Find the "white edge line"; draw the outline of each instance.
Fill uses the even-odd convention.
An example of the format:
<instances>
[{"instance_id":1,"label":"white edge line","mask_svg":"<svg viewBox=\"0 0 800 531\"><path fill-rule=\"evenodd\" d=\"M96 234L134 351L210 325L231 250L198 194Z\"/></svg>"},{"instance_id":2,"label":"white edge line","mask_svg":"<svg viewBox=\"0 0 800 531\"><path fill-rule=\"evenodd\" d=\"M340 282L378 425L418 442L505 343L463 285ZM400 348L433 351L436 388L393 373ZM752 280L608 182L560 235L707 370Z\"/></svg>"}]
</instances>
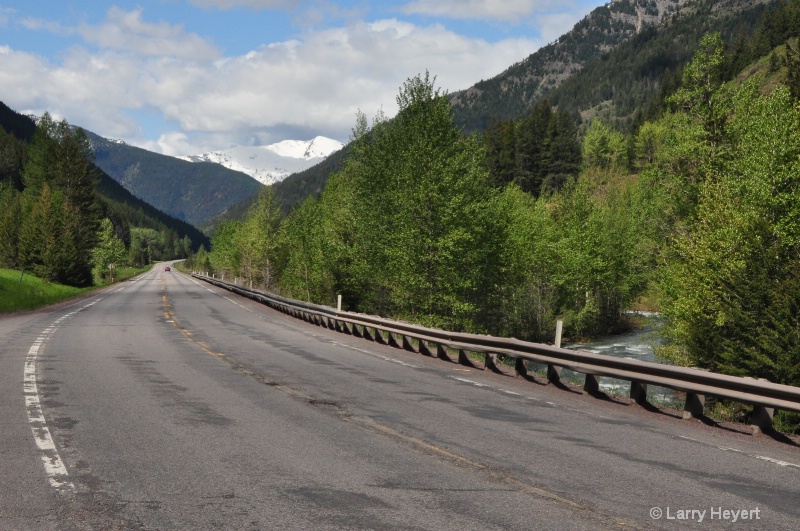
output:
<instances>
[{"instance_id":1,"label":"white edge line","mask_svg":"<svg viewBox=\"0 0 800 531\"><path fill-rule=\"evenodd\" d=\"M76 487L69 479L69 473L58 451L42 410L36 375L37 369L37 359L48 335L52 334L65 320L103 300L103 297L99 297L79 308L72 311L55 320L52 324L43 330L41 335L33 342L26 356L23 373L23 391L27 416L34 440L38 448L49 483L54 489L62 491L66 490L74 492Z\"/></svg>"}]
</instances>

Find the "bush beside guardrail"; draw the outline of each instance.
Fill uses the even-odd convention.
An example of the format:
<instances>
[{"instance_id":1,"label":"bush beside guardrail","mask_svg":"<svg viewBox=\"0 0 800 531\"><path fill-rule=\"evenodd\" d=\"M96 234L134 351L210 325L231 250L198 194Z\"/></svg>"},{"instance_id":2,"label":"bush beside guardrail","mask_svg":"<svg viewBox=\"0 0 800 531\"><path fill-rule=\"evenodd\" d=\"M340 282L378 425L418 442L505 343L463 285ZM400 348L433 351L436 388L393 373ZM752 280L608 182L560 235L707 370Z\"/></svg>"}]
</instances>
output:
<instances>
[{"instance_id":1,"label":"bush beside guardrail","mask_svg":"<svg viewBox=\"0 0 800 531\"><path fill-rule=\"evenodd\" d=\"M599 377L614 377L631 382L630 398L641 404L647 403L647 385L656 385L687 393L682 418L689 419L703 416L706 396L726 398L753 406L750 422L755 433L771 429L775 409L800 412L800 388L751 378L724 375L696 369L597 354L508 338L445 331L303 302L248 288L203 275L192 274L197 278L254 300L305 321L344 333L430 356L508 374L498 362L498 356L503 355L514 360L513 376L529 376L528 362L547 365L547 379L553 383L559 383L561 367L585 375L584 390L591 395L599 393ZM484 363L474 361L468 353L483 355Z\"/></svg>"}]
</instances>

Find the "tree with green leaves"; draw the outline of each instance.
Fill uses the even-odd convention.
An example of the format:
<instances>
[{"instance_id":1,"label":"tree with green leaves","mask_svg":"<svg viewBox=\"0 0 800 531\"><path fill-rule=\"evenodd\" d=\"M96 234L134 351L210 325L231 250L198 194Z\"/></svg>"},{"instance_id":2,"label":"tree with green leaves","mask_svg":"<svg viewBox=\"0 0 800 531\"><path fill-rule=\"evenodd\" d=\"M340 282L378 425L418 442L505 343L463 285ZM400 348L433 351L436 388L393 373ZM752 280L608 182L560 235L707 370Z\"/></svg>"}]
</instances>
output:
<instances>
[{"instance_id":1,"label":"tree with green leaves","mask_svg":"<svg viewBox=\"0 0 800 531\"><path fill-rule=\"evenodd\" d=\"M535 198L514 185L505 188L497 198L497 203L492 211L496 212L503 230L497 231L494 236L501 240L499 258L502 278L480 305L496 309L490 320L490 330L499 335L537 341L551 341L558 315L557 296L557 286L554 280L558 266L558 256L554 253L558 239L558 232L545 197Z\"/></svg>"},{"instance_id":2,"label":"tree with green leaves","mask_svg":"<svg viewBox=\"0 0 800 531\"><path fill-rule=\"evenodd\" d=\"M713 152L721 141L724 134L724 128L730 109L727 104L731 97L726 92L721 90L725 46L720 33L709 33L702 38L693 58L683 71L681 87L667 100L674 108L698 120L706 132L707 141Z\"/></svg>"},{"instance_id":3,"label":"tree with green leaves","mask_svg":"<svg viewBox=\"0 0 800 531\"><path fill-rule=\"evenodd\" d=\"M214 272L229 276L238 276L239 272L239 253L236 244L236 235L242 222L234 221L227 221L218 226L212 238L212 251L210 255L211 264Z\"/></svg>"},{"instance_id":4,"label":"tree with green leaves","mask_svg":"<svg viewBox=\"0 0 800 531\"><path fill-rule=\"evenodd\" d=\"M355 251L366 266L362 269L368 291L361 299L368 309L431 324L461 328L469 325L475 313L475 295L482 287L491 248L487 208L492 196L487 173L483 168L483 152L475 137L463 138L452 121L450 103L427 74L406 80L397 98L399 113L392 121L379 122L368 132L360 135L347 166L358 194L354 202L354 214L359 231Z\"/></svg>"},{"instance_id":5,"label":"tree with green leaves","mask_svg":"<svg viewBox=\"0 0 800 531\"><path fill-rule=\"evenodd\" d=\"M37 276L53 281L62 281L66 265L66 249L63 245L64 229L64 201L62 195L57 191L53 192L45 181L30 211L25 218L20 229L19 238L19 259L22 269L33 271Z\"/></svg>"},{"instance_id":6,"label":"tree with green leaves","mask_svg":"<svg viewBox=\"0 0 800 531\"><path fill-rule=\"evenodd\" d=\"M92 250L93 274L95 283L98 285L114 279L116 269L124 263L126 256L126 250L123 242L119 239L115 233L113 225L108 218L104 218L101 222L97 246Z\"/></svg>"},{"instance_id":7,"label":"tree with green leaves","mask_svg":"<svg viewBox=\"0 0 800 531\"><path fill-rule=\"evenodd\" d=\"M326 243L324 233L324 214L317 199L310 197L296 207L280 226L282 263L280 284L282 291L288 295L309 302L332 305L336 295L332 277L330 273L332 257L326 255L325 250Z\"/></svg>"},{"instance_id":8,"label":"tree with green leaves","mask_svg":"<svg viewBox=\"0 0 800 531\"><path fill-rule=\"evenodd\" d=\"M239 257L239 273L245 281L259 283L267 289L274 283L276 254L278 246L278 231L280 219L280 207L272 187L265 187L260 191L256 200L251 206L244 220L238 229L234 241Z\"/></svg>"},{"instance_id":9,"label":"tree with green leaves","mask_svg":"<svg viewBox=\"0 0 800 531\"><path fill-rule=\"evenodd\" d=\"M688 224L686 233L675 240L675 256L664 276L664 311L668 318L665 334L669 341L660 353L667 358L725 373L767 378L772 381L797 385L800 372L800 351L797 340L800 298L793 290L800 257L800 207L797 199L800 187L800 114L788 89L781 86L764 96L753 82L746 84L735 93L725 127L723 157L717 157L716 170L700 184L696 217Z\"/></svg>"},{"instance_id":10,"label":"tree with green leaves","mask_svg":"<svg viewBox=\"0 0 800 531\"><path fill-rule=\"evenodd\" d=\"M628 164L628 154L627 143L624 136L601 120L595 119L590 124L583 141L583 161L585 166L589 168L610 169L626 169Z\"/></svg>"},{"instance_id":11,"label":"tree with green leaves","mask_svg":"<svg viewBox=\"0 0 800 531\"><path fill-rule=\"evenodd\" d=\"M516 125L514 121L492 119L481 137L486 153L486 167L495 186L502 187L513 181L516 173Z\"/></svg>"},{"instance_id":12,"label":"tree with green leaves","mask_svg":"<svg viewBox=\"0 0 800 531\"><path fill-rule=\"evenodd\" d=\"M542 101L541 103L533 107L530 112L518 121L515 150L515 169L514 182L523 190L537 197L541 192L547 170L546 163L548 158L550 146L550 140L549 136L553 114L550 104L546 101Z\"/></svg>"},{"instance_id":13,"label":"tree with green leaves","mask_svg":"<svg viewBox=\"0 0 800 531\"><path fill-rule=\"evenodd\" d=\"M97 182L91 162L91 150L84 132L72 128L64 121L57 123L46 113L39 121L23 172L27 204L37 208L34 218L51 232L53 249L36 250L41 243L26 241L23 262L30 267L38 267L46 272L46 278L75 286L87 286L92 284L91 250L95 246L99 222L97 197L95 191ZM26 218L24 224L27 239L39 229L31 228L32 221Z\"/></svg>"},{"instance_id":14,"label":"tree with green leaves","mask_svg":"<svg viewBox=\"0 0 800 531\"><path fill-rule=\"evenodd\" d=\"M19 235L22 223L22 206L21 195L11 184L0 182L0 267L16 267L19 262L18 258L19 250Z\"/></svg>"}]
</instances>

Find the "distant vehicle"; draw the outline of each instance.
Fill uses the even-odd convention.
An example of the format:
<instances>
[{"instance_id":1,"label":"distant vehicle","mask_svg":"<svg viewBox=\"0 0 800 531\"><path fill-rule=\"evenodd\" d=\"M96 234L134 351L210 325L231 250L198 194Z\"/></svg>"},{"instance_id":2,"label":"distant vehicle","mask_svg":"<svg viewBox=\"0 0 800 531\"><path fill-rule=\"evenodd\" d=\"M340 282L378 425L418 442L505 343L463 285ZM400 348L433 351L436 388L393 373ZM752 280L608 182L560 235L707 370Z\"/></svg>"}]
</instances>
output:
<instances>
[{"instance_id":1,"label":"distant vehicle","mask_svg":"<svg viewBox=\"0 0 800 531\"><path fill-rule=\"evenodd\" d=\"M172 270L171 269L169 266L166 266L164 270L168 272Z\"/></svg>"}]
</instances>

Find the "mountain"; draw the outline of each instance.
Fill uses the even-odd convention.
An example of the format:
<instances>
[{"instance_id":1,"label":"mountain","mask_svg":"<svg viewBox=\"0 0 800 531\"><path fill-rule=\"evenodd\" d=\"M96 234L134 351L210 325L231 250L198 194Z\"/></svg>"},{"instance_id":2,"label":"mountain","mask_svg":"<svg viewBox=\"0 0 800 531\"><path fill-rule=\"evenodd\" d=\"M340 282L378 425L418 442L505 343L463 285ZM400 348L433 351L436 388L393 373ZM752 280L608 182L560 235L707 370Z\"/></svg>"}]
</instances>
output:
<instances>
[{"instance_id":1,"label":"mountain","mask_svg":"<svg viewBox=\"0 0 800 531\"><path fill-rule=\"evenodd\" d=\"M263 184L268 185L281 181L291 174L303 171L315 165L343 147L342 143L322 136L318 136L308 141L288 140L265 146L242 146L191 156L177 158L191 162L207 162L219 164L229 169L249 175Z\"/></svg>"},{"instance_id":2,"label":"mountain","mask_svg":"<svg viewBox=\"0 0 800 531\"><path fill-rule=\"evenodd\" d=\"M171 216L197 226L225 212L230 206L256 194L263 185L248 175L212 163L193 163L130 146L123 142L109 140L87 131L95 156L95 164L134 195Z\"/></svg>"},{"instance_id":3,"label":"mountain","mask_svg":"<svg viewBox=\"0 0 800 531\"><path fill-rule=\"evenodd\" d=\"M733 42L738 36L752 34L767 4L774 3L770 0L615 0L594 10L556 41L540 49L493 78L480 81L470 88L451 94L455 122L469 132L483 132L492 118L506 120L520 117L536 103L544 99L578 113L584 113L607 101L624 107L615 115L632 115L637 105L646 105L653 98L659 97L662 79L667 71L680 69L691 56L700 37L707 32L720 31L728 42Z\"/></svg>"},{"instance_id":4,"label":"mountain","mask_svg":"<svg viewBox=\"0 0 800 531\"><path fill-rule=\"evenodd\" d=\"M201 245L210 246L208 237L190 224L168 215L132 194L107 174L98 168L97 173L98 182L96 190L101 200L101 209L104 216L113 217L117 223L131 227L152 229L158 231L171 241L177 241L187 236L192 242L193 248L197 249ZM21 170L24 151L15 156L7 150L18 142L21 150L27 150L34 136L36 125L31 117L19 114L0 102L0 151L4 156L0 158L0 162L8 162L12 158L20 159L14 164L4 165L0 163L0 185L6 179L22 190L22 181L11 170Z\"/></svg>"},{"instance_id":5,"label":"mountain","mask_svg":"<svg viewBox=\"0 0 800 531\"><path fill-rule=\"evenodd\" d=\"M622 131L629 131L636 121L657 112L665 96L679 84L682 67L692 56L701 37L708 32L720 31L738 60L731 62L734 71L776 46L773 28L782 27L780 17L774 7L780 1L762 0L616 0L597 8L574 26L572 30L491 79L480 81L470 88L450 94L454 121L467 133L482 133L492 119L519 120L536 104L544 100L574 116L577 121L599 116ZM319 194L329 176L340 167L346 147L322 163L290 176L275 186L286 210L310 196Z\"/></svg>"}]
</instances>

